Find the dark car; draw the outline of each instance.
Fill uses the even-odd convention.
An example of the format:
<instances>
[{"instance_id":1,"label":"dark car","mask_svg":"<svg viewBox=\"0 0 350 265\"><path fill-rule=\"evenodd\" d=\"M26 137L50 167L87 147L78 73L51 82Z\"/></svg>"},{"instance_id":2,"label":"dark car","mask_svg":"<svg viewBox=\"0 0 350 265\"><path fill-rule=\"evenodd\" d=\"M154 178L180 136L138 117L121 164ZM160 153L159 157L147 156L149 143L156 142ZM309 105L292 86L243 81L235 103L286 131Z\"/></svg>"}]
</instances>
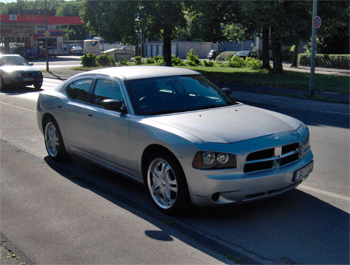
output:
<instances>
[{"instance_id":1,"label":"dark car","mask_svg":"<svg viewBox=\"0 0 350 265\"><path fill-rule=\"evenodd\" d=\"M28 62L26 59L19 55L15 54L10 54L6 55L0 55L0 91L4 89L5 86L14 85L24 86L29 85L34 85L35 89L40 89L42 85L43 81L43 77L42 72L38 69L32 66L34 64Z\"/></svg>"},{"instance_id":2,"label":"dark car","mask_svg":"<svg viewBox=\"0 0 350 265\"><path fill-rule=\"evenodd\" d=\"M20 48L16 48L14 52L15 54L19 54L20 55L26 59L37 59L38 55L36 50L35 48L23 47L18 47Z\"/></svg>"},{"instance_id":3,"label":"dark car","mask_svg":"<svg viewBox=\"0 0 350 265\"><path fill-rule=\"evenodd\" d=\"M207 56L208 59L211 60L215 60L218 55L223 51L221 50L210 50L210 51Z\"/></svg>"},{"instance_id":4,"label":"dark car","mask_svg":"<svg viewBox=\"0 0 350 265\"><path fill-rule=\"evenodd\" d=\"M244 59L246 59L248 57L257 59L259 58L257 54L255 52L249 51L240 51L235 54L236 57L240 57Z\"/></svg>"}]
</instances>

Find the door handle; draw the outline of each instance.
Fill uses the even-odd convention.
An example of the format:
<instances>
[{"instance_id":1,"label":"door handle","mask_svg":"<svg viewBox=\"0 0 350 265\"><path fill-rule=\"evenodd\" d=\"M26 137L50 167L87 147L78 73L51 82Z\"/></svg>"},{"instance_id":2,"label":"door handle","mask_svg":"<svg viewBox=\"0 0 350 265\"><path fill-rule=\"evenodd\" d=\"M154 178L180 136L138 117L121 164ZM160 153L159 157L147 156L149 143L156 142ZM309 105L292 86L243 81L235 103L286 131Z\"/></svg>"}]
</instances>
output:
<instances>
[{"instance_id":1,"label":"door handle","mask_svg":"<svg viewBox=\"0 0 350 265\"><path fill-rule=\"evenodd\" d=\"M92 114L88 114L89 117L92 117L94 115Z\"/></svg>"}]
</instances>

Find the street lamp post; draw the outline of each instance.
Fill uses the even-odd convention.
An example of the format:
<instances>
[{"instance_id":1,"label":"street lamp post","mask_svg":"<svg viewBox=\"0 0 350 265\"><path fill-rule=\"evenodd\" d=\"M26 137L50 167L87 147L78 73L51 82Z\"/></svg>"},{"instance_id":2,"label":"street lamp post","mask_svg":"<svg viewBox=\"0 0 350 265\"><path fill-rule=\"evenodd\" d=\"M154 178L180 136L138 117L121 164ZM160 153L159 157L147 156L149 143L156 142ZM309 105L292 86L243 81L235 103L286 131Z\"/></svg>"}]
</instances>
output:
<instances>
[{"instance_id":1,"label":"street lamp post","mask_svg":"<svg viewBox=\"0 0 350 265\"><path fill-rule=\"evenodd\" d=\"M45 43L46 59L46 71L49 72L49 56L48 52L49 54L48 47L48 36L45 34ZM46 33L48 29L47 20L47 4L46 0L45 1L45 32Z\"/></svg>"},{"instance_id":2,"label":"street lamp post","mask_svg":"<svg viewBox=\"0 0 350 265\"><path fill-rule=\"evenodd\" d=\"M313 7L312 34L312 44L311 59L310 78L310 87L309 92L310 90L310 96L313 96L315 92L315 71L316 51L316 29L321 25L317 25L317 27L314 23L317 16L317 0L313 0Z\"/></svg>"}]
</instances>

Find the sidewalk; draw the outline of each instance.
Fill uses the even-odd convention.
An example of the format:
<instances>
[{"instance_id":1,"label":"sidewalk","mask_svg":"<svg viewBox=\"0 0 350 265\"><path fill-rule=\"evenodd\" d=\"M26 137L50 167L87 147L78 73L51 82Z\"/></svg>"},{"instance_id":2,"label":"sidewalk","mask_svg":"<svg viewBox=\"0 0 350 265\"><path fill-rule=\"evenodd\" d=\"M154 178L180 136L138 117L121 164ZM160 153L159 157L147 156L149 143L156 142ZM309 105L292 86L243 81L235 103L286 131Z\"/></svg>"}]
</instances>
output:
<instances>
[{"instance_id":1,"label":"sidewalk","mask_svg":"<svg viewBox=\"0 0 350 265\"><path fill-rule=\"evenodd\" d=\"M240 95L244 94L244 98L250 98L250 102L254 102L256 96L261 94L295 98L308 100L329 102L334 103L350 104L350 95L332 92L315 92L315 97L312 99L309 98L309 91L305 90L289 89L274 87L266 87L247 84L226 84L216 83L221 88L226 87L230 88L234 92L239 92ZM60 68L54 68L49 72L43 71L44 78L53 78L61 80L65 80L76 74L80 73L85 71ZM350 76L350 70L333 69L321 68L317 67L316 72L318 74L329 74ZM309 67L302 66L297 68L290 68L288 64L284 64L284 70L289 71L300 71L305 72L310 71ZM241 99L234 94L233 96L236 100L240 101ZM256 99L259 100L259 95Z\"/></svg>"}]
</instances>

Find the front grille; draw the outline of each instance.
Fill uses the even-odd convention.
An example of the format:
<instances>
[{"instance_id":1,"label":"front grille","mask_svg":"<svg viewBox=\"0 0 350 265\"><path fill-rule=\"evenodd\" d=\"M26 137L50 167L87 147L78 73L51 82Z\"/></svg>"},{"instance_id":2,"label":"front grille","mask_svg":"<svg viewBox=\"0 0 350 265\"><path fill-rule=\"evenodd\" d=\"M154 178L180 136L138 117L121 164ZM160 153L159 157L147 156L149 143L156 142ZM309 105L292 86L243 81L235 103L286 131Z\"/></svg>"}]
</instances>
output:
<instances>
[{"instance_id":1,"label":"front grille","mask_svg":"<svg viewBox=\"0 0 350 265\"><path fill-rule=\"evenodd\" d=\"M287 145L256 151L251 153L247 156L246 161L244 168L244 173L250 173L260 171L267 170L280 167L287 165L296 161L300 158L301 154L301 143L293 143Z\"/></svg>"},{"instance_id":2,"label":"front grille","mask_svg":"<svg viewBox=\"0 0 350 265\"><path fill-rule=\"evenodd\" d=\"M41 72L34 71L32 72L21 72L20 75L22 77L39 77L41 76Z\"/></svg>"}]
</instances>

